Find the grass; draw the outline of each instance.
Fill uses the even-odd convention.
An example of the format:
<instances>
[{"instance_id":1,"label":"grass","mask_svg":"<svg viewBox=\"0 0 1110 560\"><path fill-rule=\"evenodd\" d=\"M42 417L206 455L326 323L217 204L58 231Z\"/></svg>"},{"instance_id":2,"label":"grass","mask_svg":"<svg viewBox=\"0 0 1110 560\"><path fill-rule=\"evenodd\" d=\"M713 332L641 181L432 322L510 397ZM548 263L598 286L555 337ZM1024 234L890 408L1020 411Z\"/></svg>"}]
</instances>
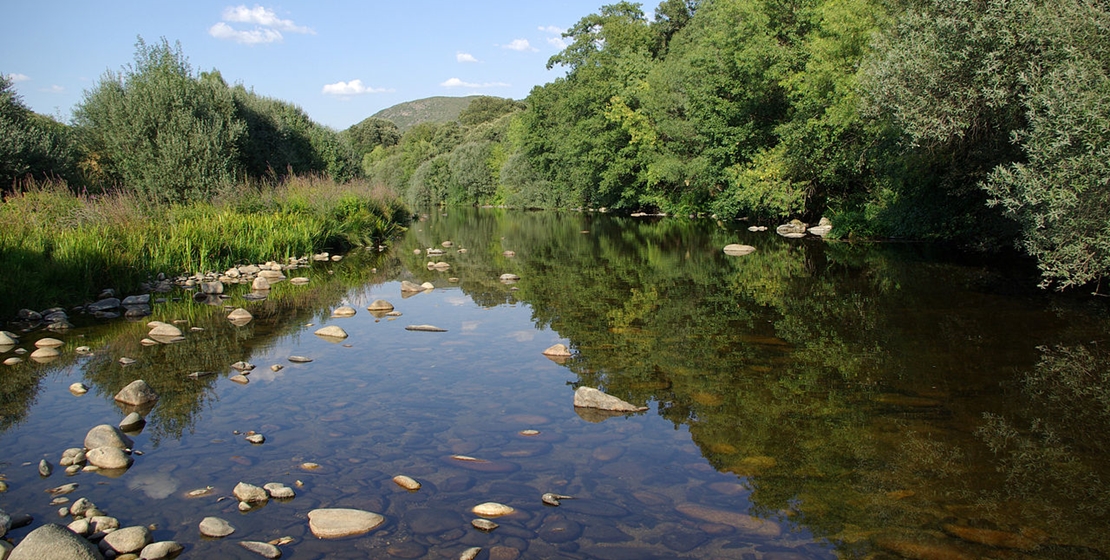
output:
<instances>
[{"instance_id":1,"label":"grass","mask_svg":"<svg viewBox=\"0 0 1110 560\"><path fill-rule=\"evenodd\" d=\"M12 317L19 308L39 309L85 302L102 288L113 287L129 293L160 272L168 276L223 270L234 265L304 256L324 250L343 250L352 246L381 244L405 229L409 211L394 194L361 181L341 184L320 177L295 177L279 184L245 183L229 187L213 200L173 206L155 205L135 195L119 192L100 195L74 195L65 184L54 182L24 184L0 203L0 317Z\"/></svg>"}]
</instances>

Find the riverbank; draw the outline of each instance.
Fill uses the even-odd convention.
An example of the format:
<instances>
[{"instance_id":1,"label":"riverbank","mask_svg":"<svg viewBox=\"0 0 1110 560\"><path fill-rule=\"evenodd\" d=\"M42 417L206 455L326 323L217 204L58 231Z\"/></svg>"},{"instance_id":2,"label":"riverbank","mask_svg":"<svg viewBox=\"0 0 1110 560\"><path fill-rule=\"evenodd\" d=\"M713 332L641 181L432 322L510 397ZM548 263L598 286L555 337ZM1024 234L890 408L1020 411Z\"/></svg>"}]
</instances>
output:
<instances>
[{"instance_id":1,"label":"riverbank","mask_svg":"<svg viewBox=\"0 0 1110 560\"><path fill-rule=\"evenodd\" d=\"M394 193L359 180L341 184L319 177L296 177L276 185L242 184L231 187L212 200L184 205L153 205L138 196L120 193L74 196L63 183L26 184L19 192L6 196L0 207L0 317L14 317L19 308L43 309L53 306L70 306L89 301L107 287L122 293L134 293L142 284L163 277L225 270L238 264L277 261L357 246L377 246L404 230L409 220L409 211Z\"/></svg>"}]
</instances>

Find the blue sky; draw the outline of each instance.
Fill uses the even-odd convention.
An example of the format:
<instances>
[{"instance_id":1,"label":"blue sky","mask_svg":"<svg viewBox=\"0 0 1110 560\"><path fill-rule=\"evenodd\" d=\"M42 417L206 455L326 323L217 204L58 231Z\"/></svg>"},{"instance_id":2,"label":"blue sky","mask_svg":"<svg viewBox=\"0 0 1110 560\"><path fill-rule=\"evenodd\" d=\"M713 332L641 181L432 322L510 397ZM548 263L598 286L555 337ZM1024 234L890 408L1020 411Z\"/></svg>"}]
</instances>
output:
<instances>
[{"instance_id":1,"label":"blue sky","mask_svg":"<svg viewBox=\"0 0 1110 560\"><path fill-rule=\"evenodd\" d=\"M133 60L137 36L152 44L163 38L180 44L195 72L218 69L230 84L241 83L257 93L300 105L315 121L341 130L384 108L400 102L432 96L491 95L521 99L535 86L547 83L564 73L558 68L546 70L547 59L562 49L560 33L609 0L513 1L468 2L464 1L288 0L271 3L154 0L94 1L11 0L0 8L0 72L15 79L15 89L31 109L68 121L72 110L108 70L119 71ZM650 15L653 4L644 8Z\"/></svg>"}]
</instances>

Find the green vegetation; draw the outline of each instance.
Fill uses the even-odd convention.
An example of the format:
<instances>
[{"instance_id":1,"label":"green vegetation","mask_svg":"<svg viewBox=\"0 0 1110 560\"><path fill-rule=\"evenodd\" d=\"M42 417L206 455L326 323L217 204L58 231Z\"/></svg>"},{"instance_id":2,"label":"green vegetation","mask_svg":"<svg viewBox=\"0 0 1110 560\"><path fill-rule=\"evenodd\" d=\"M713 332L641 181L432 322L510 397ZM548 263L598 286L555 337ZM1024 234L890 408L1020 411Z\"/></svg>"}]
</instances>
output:
<instances>
[{"instance_id":1,"label":"green vegetation","mask_svg":"<svg viewBox=\"0 0 1110 560\"><path fill-rule=\"evenodd\" d=\"M8 317L21 307L43 308L50 305L67 305L86 300L103 287L113 287L130 292L159 272L169 275L223 270L233 265L304 256L325 248L342 249L357 245L377 245L399 233L408 219L406 208L391 194L360 180L340 185L327 179L292 178L277 185L250 184L223 191L211 201L168 205L151 204L141 196L119 192L92 196L73 196L63 183L33 184L5 198L0 208L0 269L4 271L0 313Z\"/></svg>"},{"instance_id":2,"label":"green vegetation","mask_svg":"<svg viewBox=\"0 0 1110 560\"><path fill-rule=\"evenodd\" d=\"M340 133L314 124L296 107L225 84L217 71L195 75L177 47L139 43L135 63L119 74L109 73L78 108L73 128L28 113L4 82L5 114L3 178L57 176L93 188L118 185L166 202L205 198L228 181L321 172L340 182L361 176L392 189L410 204L488 204L532 208L605 207L619 211L655 210L673 214L712 213L724 220L834 219L834 236L891 237L946 241L989 250L1015 245L1038 262L1044 287L1069 288L1100 283L1110 270L1110 111L1110 8L1081 0L663 0L650 18L639 3L616 2L585 16L564 34L568 46L548 61L566 75L533 90L523 102L491 97L429 98L389 108Z\"/></svg>"}]
</instances>

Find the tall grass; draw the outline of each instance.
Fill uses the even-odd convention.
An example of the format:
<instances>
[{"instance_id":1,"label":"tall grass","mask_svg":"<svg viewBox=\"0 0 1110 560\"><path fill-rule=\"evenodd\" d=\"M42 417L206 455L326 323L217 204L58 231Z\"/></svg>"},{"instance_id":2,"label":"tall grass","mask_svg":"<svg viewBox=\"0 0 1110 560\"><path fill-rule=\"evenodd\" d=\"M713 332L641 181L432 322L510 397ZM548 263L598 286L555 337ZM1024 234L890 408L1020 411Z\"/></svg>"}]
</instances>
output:
<instances>
[{"instance_id":1,"label":"tall grass","mask_svg":"<svg viewBox=\"0 0 1110 560\"><path fill-rule=\"evenodd\" d=\"M223 270L234 265L303 256L323 250L343 250L352 246L381 244L405 229L408 211L394 194L361 182L340 184L318 177L295 177L279 184L250 183L231 186L211 201L177 205L157 205L131 194L73 195L64 183L27 183L1 202L0 214L0 317L10 316L21 307L40 309L47 306L80 303L107 286L130 292L158 273L172 275Z\"/></svg>"}]
</instances>

